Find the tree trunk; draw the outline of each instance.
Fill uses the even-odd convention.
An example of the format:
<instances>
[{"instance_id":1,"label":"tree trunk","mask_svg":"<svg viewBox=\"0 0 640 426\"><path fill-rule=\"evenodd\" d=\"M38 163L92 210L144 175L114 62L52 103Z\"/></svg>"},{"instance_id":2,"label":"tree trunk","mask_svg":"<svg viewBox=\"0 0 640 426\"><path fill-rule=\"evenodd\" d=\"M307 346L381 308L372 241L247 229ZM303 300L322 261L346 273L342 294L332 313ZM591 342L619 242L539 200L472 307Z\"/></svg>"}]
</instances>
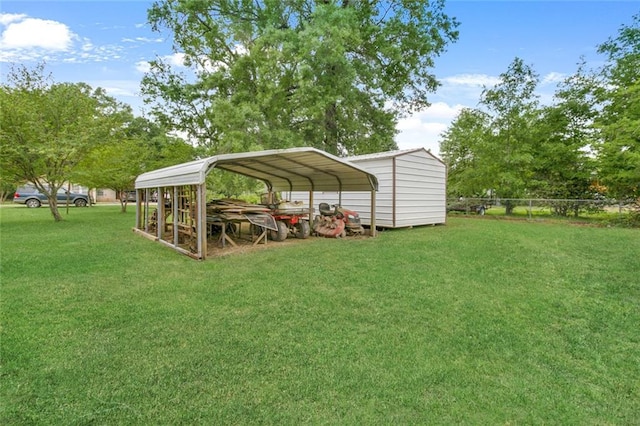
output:
<instances>
[{"instance_id":1,"label":"tree trunk","mask_svg":"<svg viewBox=\"0 0 640 426\"><path fill-rule=\"evenodd\" d=\"M508 215L512 215L515 206L513 202L510 200L506 200L504 204L505 206L505 214Z\"/></svg>"},{"instance_id":2,"label":"tree trunk","mask_svg":"<svg viewBox=\"0 0 640 426\"><path fill-rule=\"evenodd\" d=\"M118 196L120 203L121 209L121 213L126 213L126 211L128 200L128 195L126 191L122 189L118 190L117 191Z\"/></svg>"},{"instance_id":3,"label":"tree trunk","mask_svg":"<svg viewBox=\"0 0 640 426\"><path fill-rule=\"evenodd\" d=\"M54 193L54 197L48 197L50 210L55 222L59 222L63 220L63 219L58 209L57 200Z\"/></svg>"},{"instance_id":4,"label":"tree trunk","mask_svg":"<svg viewBox=\"0 0 640 426\"><path fill-rule=\"evenodd\" d=\"M324 134L325 134L324 141L324 150L334 155L339 156L340 154L338 151L338 134L337 121L336 117L337 111L336 103L334 102L326 107L325 111Z\"/></svg>"}]
</instances>

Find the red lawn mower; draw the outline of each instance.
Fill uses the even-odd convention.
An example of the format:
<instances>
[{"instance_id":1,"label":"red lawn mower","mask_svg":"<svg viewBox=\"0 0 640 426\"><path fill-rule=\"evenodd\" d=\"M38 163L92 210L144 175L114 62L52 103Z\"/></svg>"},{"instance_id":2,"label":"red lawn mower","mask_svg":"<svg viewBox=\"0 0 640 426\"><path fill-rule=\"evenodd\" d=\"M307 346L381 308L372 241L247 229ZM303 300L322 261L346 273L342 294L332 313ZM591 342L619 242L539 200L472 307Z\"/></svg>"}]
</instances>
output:
<instances>
[{"instance_id":1,"label":"red lawn mower","mask_svg":"<svg viewBox=\"0 0 640 426\"><path fill-rule=\"evenodd\" d=\"M270 210L270 214L274 217L277 227L277 231L270 231L269 237L275 241L284 241L290 233L297 238L305 239L309 237L310 233L309 216L309 209L300 207L302 203L283 201L278 200L275 193L267 193L262 196L261 204L266 205Z\"/></svg>"},{"instance_id":2,"label":"red lawn mower","mask_svg":"<svg viewBox=\"0 0 640 426\"><path fill-rule=\"evenodd\" d=\"M316 235L332 238L341 238L347 235L363 235L365 231L361 224L360 216L357 212L342 207L336 204L331 206L326 203L319 203L319 209L320 215L315 217L313 225L313 230Z\"/></svg>"}]
</instances>

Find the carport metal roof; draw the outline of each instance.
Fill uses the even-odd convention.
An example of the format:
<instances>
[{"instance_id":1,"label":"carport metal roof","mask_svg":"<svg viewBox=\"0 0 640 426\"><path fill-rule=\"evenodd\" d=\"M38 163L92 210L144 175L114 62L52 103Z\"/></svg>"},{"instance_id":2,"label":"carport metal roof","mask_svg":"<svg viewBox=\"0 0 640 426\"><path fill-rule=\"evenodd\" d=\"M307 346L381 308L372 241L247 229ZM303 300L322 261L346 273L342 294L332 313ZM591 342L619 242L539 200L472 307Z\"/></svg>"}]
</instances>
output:
<instances>
[{"instance_id":1,"label":"carport metal roof","mask_svg":"<svg viewBox=\"0 0 640 426\"><path fill-rule=\"evenodd\" d=\"M278 150L271 150L213 156L145 173L136 178L135 188L140 189L187 185L200 185L205 183L206 176L214 167L261 180L273 191L374 191L378 189L377 177L356 165L320 150L307 147Z\"/></svg>"}]
</instances>

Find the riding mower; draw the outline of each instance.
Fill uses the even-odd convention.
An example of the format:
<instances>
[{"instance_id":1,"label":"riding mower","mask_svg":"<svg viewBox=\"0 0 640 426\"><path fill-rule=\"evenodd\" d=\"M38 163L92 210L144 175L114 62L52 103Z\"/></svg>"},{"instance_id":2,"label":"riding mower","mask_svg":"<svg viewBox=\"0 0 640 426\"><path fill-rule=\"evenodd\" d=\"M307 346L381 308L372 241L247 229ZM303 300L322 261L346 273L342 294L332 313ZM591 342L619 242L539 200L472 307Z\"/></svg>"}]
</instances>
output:
<instances>
[{"instance_id":1,"label":"riding mower","mask_svg":"<svg viewBox=\"0 0 640 426\"><path fill-rule=\"evenodd\" d=\"M365 231L361 224L361 221L358 213L352 210L346 209L336 204L331 206L326 203L319 203L319 209L320 215L315 217L313 225L313 230L316 235L332 238L341 238L347 235L363 235Z\"/></svg>"},{"instance_id":2,"label":"riding mower","mask_svg":"<svg viewBox=\"0 0 640 426\"><path fill-rule=\"evenodd\" d=\"M309 209L301 207L301 203L284 201L278 199L277 194L273 193L267 193L262 195L261 203L270 209L270 214L274 217L277 227L277 231L270 231L270 238L275 241L284 241L289 234L301 239L305 239L309 237L310 233L309 218Z\"/></svg>"}]
</instances>

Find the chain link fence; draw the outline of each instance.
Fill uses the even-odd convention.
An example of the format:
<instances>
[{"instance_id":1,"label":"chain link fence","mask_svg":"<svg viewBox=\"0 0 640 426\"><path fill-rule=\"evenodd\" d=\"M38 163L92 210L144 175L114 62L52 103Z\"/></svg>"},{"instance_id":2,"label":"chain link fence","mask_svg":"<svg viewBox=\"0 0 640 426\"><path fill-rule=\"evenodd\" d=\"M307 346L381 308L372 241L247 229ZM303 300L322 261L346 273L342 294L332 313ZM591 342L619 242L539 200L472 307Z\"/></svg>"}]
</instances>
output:
<instances>
[{"instance_id":1,"label":"chain link fence","mask_svg":"<svg viewBox=\"0 0 640 426\"><path fill-rule=\"evenodd\" d=\"M579 219L579 218L595 220L627 222L632 226L640 226L640 200L588 199L553 199L531 198L459 198L447 200L447 212L455 212L462 214L523 216L530 219L548 217L563 217Z\"/></svg>"}]
</instances>

